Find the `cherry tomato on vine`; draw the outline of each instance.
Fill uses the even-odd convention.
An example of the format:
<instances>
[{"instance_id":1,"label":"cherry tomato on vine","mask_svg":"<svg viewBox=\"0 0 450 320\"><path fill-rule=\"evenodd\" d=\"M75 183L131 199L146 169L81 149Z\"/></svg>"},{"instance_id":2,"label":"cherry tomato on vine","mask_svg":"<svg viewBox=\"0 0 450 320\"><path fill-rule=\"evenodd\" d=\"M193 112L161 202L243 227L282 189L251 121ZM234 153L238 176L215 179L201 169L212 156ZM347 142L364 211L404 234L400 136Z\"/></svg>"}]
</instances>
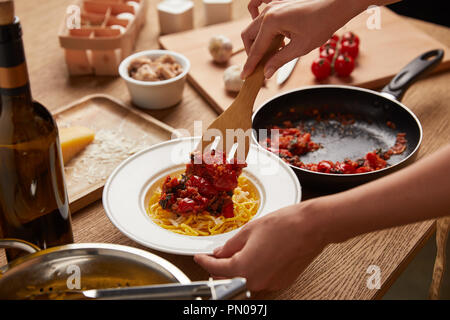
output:
<instances>
[{"instance_id":1,"label":"cherry tomato on vine","mask_svg":"<svg viewBox=\"0 0 450 320\"><path fill-rule=\"evenodd\" d=\"M358 44L353 40L346 40L341 43L341 47L340 51L342 54L346 54L350 56L354 59L358 56L359 51Z\"/></svg>"},{"instance_id":2,"label":"cherry tomato on vine","mask_svg":"<svg viewBox=\"0 0 450 320\"><path fill-rule=\"evenodd\" d=\"M320 57L323 58L327 59L331 64L332 62L336 52L336 49L332 48L333 47L329 47L320 52Z\"/></svg>"},{"instance_id":3,"label":"cherry tomato on vine","mask_svg":"<svg viewBox=\"0 0 450 320\"><path fill-rule=\"evenodd\" d=\"M311 66L312 73L313 73L317 80L322 80L326 78L330 75L331 71L331 64L329 60L325 58L317 57L313 62Z\"/></svg>"},{"instance_id":4,"label":"cherry tomato on vine","mask_svg":"<svg viewBox=\"0 0 450 320\"><path fill-rule=\"evenodd\" d=\"M343 35L341 39L341 43L345 41L346 40L353 40L359 47L360 41L360 40L358 36L352 32L350 30Z\"/></svg>"},{"instance_id":5,"label":"cherry tomato on vine","mask_svg":"<svg viewBox=\"0 0 450 320\"><path fill-rule=\"evenodd\" d=\"M339 37L337 34L333 34L331 38L329 39L331 40L337 43L338 43L340 38Z\"/></svg>"},{"instance_id":6,"label":"cherry tomato on vine","mask_svg":"<svg viewBox=\"0 0 450 320\"><path fill-rule=\"evenodd\" d=\"M334 65L334 69L338 76L343 77L349 76L353 70L354 68L354 59L350 56L343 54L339 54L335 61Z\"/></svg>"},{"instance_id":7,"label":"cherry tomato on vine","mask_svg":"<svg viewBox=\"0 0 450 320\"><path fill-rule=\"evenodd\" d=\"M332 47L330 48L336 49L338 42L335 41L331 39L328 39L326 43L321 46L319 50L321 52L327 48Z\"/></svg>"}]
</instances>

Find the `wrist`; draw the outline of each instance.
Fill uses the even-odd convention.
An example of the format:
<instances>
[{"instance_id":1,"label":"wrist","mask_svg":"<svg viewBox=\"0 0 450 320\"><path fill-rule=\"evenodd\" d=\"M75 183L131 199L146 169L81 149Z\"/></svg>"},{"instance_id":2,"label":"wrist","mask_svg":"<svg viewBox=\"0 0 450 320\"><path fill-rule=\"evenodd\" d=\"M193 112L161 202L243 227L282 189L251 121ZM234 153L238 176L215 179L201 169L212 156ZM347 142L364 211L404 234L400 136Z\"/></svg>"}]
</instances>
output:
<instances>
[{"instance_id":1,"label":"wrist","mask_svg":"<svg viewBox=\"0 0 450 320\"><path fill-rule=\"evenodd\" d=\"M304 230L306 225L308 232L309 241L313 241L317 247L323 248L329 244L334 242L327 218L329 216L327 206L323 203L322 198L311 199L301 203L299 210L300 214L298 215L297 224L298 227Z\"/></svg>"},{"instance_id":2,"label":"wrist","mask_svg":"<svg viewBox=\"0 0 450 320\"><path fill-rule=\"evenodd\" d=\"M351 231L351 226L345 227L345 206L342 206L342 201L339 201L334 195L315 198L301 203L302 220L308 223L312 236L314 236L317 242L324 247L329 244L342 242L354 236Z\"/></svg>"},{"instance_id":3,"label":"wrist","mask_svg":"<svg viewBox=\"0 0 450 320\"><path fill-rule=\"evenodd\" d=\"M329 12L333 13L333 20L338 28L342 27L344 25L354 17L366 10L368 6L372 4L375 0L323 0L328 3Z\"/></svg>"}]
</instances>

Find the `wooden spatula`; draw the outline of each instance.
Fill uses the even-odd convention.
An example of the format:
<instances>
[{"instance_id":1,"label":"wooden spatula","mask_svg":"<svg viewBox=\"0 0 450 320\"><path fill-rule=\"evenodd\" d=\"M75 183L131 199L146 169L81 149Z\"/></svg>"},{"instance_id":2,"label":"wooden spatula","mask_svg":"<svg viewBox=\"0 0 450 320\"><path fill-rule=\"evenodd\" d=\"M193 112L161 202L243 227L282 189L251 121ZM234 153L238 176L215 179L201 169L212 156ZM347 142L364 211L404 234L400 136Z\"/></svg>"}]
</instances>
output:
<instances>
[{"instance_id":1,"label":"wooden spatula","mask_svg":"<svg viewBox=\"0 0 450 320\"><path fill-rule=\"evenodd\" d=\"M273 54L282 46L284 37L280 35L273 40L266 53L257 66L254 71L245 81L238 95L231 105L215 120L211 123L204 133L201 141L197 147L197 151L205 152L211 144L211 149L218 150L225 152L228 158L234 157L242 164L245 160L249 150L251 141L252 113L255 100L258 93L264 82L264 65Z\"/></svg>"}]
</instances>

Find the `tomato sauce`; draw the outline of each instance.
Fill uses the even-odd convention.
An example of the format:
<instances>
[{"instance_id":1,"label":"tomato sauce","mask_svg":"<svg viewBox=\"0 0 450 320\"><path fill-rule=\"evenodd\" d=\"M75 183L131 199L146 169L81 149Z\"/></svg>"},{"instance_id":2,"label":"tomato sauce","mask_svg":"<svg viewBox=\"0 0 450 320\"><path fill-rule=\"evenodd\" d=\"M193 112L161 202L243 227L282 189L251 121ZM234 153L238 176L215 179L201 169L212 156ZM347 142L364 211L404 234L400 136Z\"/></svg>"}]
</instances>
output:
<instances>
[{"instance_id":1,"label":"tomato sauce","mask_svg":"<svg viewBox=\"0 0 450 320\"><path fill-rule=\"evenodd\" d=\"M238 186L238 178L246 164L239 164L234 161L227 162L226 155L222 152L214 150L203 154L196 152L191 154L191 161L186 166L186 170L180 179L167 176L163 184L161 196L159 202L162 208L173 212L177 214L182 215L207 211L214 215L222 215L228 219L234 216L233 211L234 209L232 200L233 190Z\"/></svg>"},{"instance_id":2,"label":"tomato sauce","mask_svg":"<svg viewBox=\"0 0 450 320\"><path fill-rule=\"evenodd\" d=\"M396 139L395 145L385 152L380 149L369 152L363 158L355 160L347 159L340 161L334 162L327 160L320 161L319 163L313 163L305 164L300 160L300 156L318 149L323 146L312 141L310 133L305 132L298 127L293 127L291 122L288 121L283 124L288 127L273 126L269 129L275 129L279 130L279 136L277 141L273 141L269 137L261 144L270 151L277 154L286 162L294 166L316 172L340 174L351 174L369 172L382 169L388 166L387 160L394 154L401 154L406 148L407 141L405 133L398 133ZM353 119L344 119L351 124Z\"/></svg>"}]
</instances>

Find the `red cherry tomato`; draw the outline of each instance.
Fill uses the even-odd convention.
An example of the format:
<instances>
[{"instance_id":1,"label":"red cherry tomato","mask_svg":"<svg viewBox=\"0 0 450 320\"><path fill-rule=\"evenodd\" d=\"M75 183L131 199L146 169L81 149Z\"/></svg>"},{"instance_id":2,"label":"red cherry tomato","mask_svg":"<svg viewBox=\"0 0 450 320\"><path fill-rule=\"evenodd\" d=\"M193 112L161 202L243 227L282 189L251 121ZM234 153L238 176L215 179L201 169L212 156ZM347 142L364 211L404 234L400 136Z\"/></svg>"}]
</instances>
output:
<instances>
[{"instance_id":1,"label":"red cherry tomato","mask_svg":"<svg viewBox=\"0 0 450 320\"><path fill-rule=\"evenodd\" d=\"M355 172L358 173L363 173L373 171L369 168L364 166L362 167L357 168Z\"/></svg>"},{"instance_id":2,"label":"red cherry tomato","mask_svg":"<svg viewBox=\"0 0 450 320\"><path fill-rule=\"evenodd\" d=\"M333 163L331 161L323 160L324 161L320 161L317 167L318 172L326 173L330 173L330 172L333 167Z\"/></svg>"},{"instance_id":3,"label":"red cherry tomato","mask_svg":"<svg viewBox=\"0 0 450 320\"><path fill-rule=\"evenodd\" d=\"M186 181L186 186L190 186L195 187L198 189L199 193L205 196L210 197L214 196L217 192L211 184L205 179L201 177L194 175L193 174L187 182Z\"/></svg>"},{"instance_id":4,"label":"red cherry tomato","mask_svg":"<svg viewBox=\"0 0 450 320\"><path fill-rule=\"evenodd\" d=\"M343 77L349 76L353 70L354 68L354 61L352 57L347 55L340 54L336 59L334 65L334 69L338 76Z\"/></svg>"},{"instance_id":5,"label":"red cherry tomato","mask_svg":"<svg viewBox=\"0 0 450 320\"><path fill-rule=\"evenodd\" d=\"M330 47L334 49L337 47L338 42L335 41L331 39L328 39L326 43L321 46L319 50L321 52L327 48Z\"/></svg>"},{"instance_id":6,"label":"red cherry tomato","mask_svg":"<svg viewBox=\"0 0 450 320\"><path fill-rule=\"evenodd\" d=\"M314 60L311 66L312 73L313 73L317 80L322 80L326 78L330 75L331 71L331 65L328 59L323 58L319 57Z\"/></svg>"},{"instance_id":7,"label":"red cherry tomato","mask_svg":"<svg viewBox=\"0 0 450 320\"><path fill-rule=\"evenodd\" d=\"M349 161L343 163L339 163L336 167L337 170L344 174L350 174L355 172L355 168L356 164L355 165Z\"/></svg>"},{"instance_id":8,"label":"red cherry tomato","mask_svg":"<svg viewBox=\"0 0 450 320\"><path fill-rule=\"evenodd\" d=\"M360 40L358 36L352 32L349 31L344 34L341 39L341 43L345 41L346 40L353 40L359 47L360 41Z\"/></svg>"},{"instance_id":9,"label":"red cherry tomato","mask_svg":"<svg viewBox=\"0 0 450 320\"><path fill-rule=\"evenodd\" d=\"M330 47L329 47L325 49L320 53L320 57L323 58L327 59L331 64L335 55L336 51L334 48Z\"/></svg>"},{"instance_id":10,"label":"red cherry tomato","mask_svg":"<svg viewBox=\"0 0 450 320\"><path fill-rule=\"evenodd\" d=\"M340 53L349 55L350 56L354 59L358 56L359 48L358 49L358 44L353 40L346 40L341 43L341 48Z\"/></svg>"},{"instance_id":11,"label":"red cherry tomato","mask_svg":"<svg viewBox=\"0 0 450 320\"><path fill-rule=\"evenodd\" d=\"M372 169L377 170L386 167L386 161L378 156L375 152L368 152L365 157L368 164Z\"/></svg>"},{"instance_id":12,"label":"red cherry tomato","mask_svg":"<svg viewBox=\"0 0 450 320\"><path fill-rule=\"evenodd\" d=\"M221 214L226 218L230 218L234 217L233 208L233 204L234 203L230 202L229 203L223 206Z\"/></svg>"},{"instance_id":13,"label":"red cherry tomato","mask_svg":"<svg viewBox=\"0 0 450 320\"><path fill-rule=\"evenodd\" d=\"M185 198L178 202L178 211L182 213L191 212L189 211L194 211L196 204L194 200L187 198Z\"/></svg>"},{"instance_id":14,"label":"red cherry tomato","mask_svg":"<svg viewBox=\"0 0 450 320\"><path fill-rule=\"evenodd\" d=\"M331 40L337 42L335 43L339 42L339 38L340 39L338 35L337 34L333 34L331 38L329 39Z\"/></svg>"}]
</instances>

